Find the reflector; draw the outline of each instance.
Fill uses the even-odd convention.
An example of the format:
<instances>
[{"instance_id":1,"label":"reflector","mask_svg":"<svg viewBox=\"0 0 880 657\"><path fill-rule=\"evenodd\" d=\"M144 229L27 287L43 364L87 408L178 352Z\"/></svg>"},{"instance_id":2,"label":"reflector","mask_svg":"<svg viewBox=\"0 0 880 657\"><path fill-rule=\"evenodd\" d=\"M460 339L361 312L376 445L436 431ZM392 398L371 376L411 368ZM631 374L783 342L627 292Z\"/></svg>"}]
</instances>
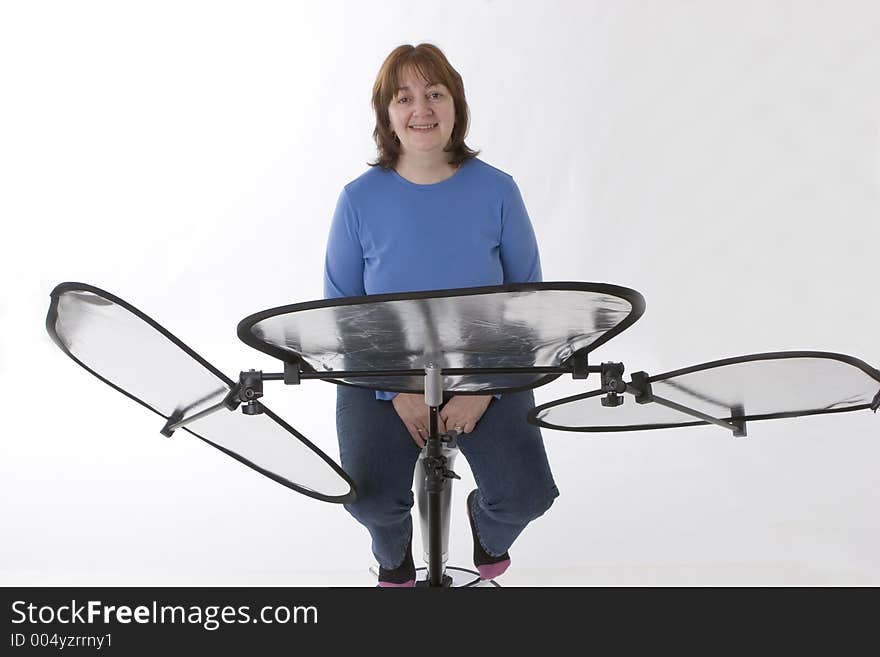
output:
<instances>
[{"instance_id":1,"label":"reflector","mask_svg":"<svg viewBox=\"0 0 880 657\"><path fill-rule=\"evenodd\" d=\"M723 420L742 419L749 421L851 411L868 408L880 389L880 371L853 357L829 352L792 351L748 355L705 363L649 377L652 394ZM577 432L614 432L690 426L709 424L655 403L638 404L632 395L626 394L622 406L608 407L601 405L604 390L593 391L560 399L537 406L528 415L528 422L542 427Z\"/></svg>"},{"instance_id":2,"label":"reflector","mask_svg":"<svg viewBox=\"0 0 880 657\"><path fill-rule=\"evenodd\" d=\"M575 352L593 350L635 322L644 313L644 300L637 291L613 285L585 283L532 283L344 298L282 306L251 315L239 322L238 335L246 344L286 362L300 361L303 371L338 372L369 372L423 369L430 361L442 368L522 368L559 366ZM445 375L442 386L445 392L490 394L532 388L548 383L560 375L529 372ZM423 378L387 375L380 377L340 376L335 382L388 391L423 392Z\"/></svg>"},{"instance_id":3,"label":"reflector","mask_svg":"<svg viewBox=\"0 0 880 657\"><path fill-rule=\"evenodd\" d=\"M186 419L224 400L236 384L153 320L123 300L101 289L81 283L63 283L53 290L46 324L48 332L57 345L75 361L98 378L167 420L172 417ZM355 499L353 483L346 473L322 451L268 409L264 415L250 416L224 408L197 419L183 429L277 482L310 497L334 503L345 503Z\"/></svg>"}]
</instances>

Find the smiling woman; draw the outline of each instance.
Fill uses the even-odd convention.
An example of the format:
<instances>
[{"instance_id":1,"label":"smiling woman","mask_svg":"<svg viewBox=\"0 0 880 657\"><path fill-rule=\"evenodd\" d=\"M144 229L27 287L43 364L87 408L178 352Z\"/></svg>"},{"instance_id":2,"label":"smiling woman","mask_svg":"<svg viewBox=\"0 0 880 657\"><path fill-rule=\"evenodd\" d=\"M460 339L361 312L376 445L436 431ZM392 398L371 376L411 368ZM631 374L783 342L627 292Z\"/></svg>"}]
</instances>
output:
<instances>
[{"instance_id":1,"label":"smiling woman","mask_svg":"<svg viewBox=\"0 0 880 657\"><path fill-rule=\"evenodd\" d=\"M462 79L436 45L401 45L387 56L374 83L372 104L376 117L374 134L379 156L369 170L343 188L332 221L325 260L324 291L326 298L350 297L397 292L459 288L541 281L540 257L532 225L516 183L510 175L478 159L464 141L468 126L468 111ZM438 431L459 430L459 448L468 461L479 488L468 495L467 508L474 540L474 562L483 577L491 579L503 573L511 561L507 550L523 529L550 507L558 492L551 473L539 429L526 423L526 412L535 405L532 391L495 395L447 394L439 412ZM424 395L376 391L341 385L337 391L337 430L343 467L357 483L359 500L344 507L370 531L381 586L413 586L415 575L411 546L414 467L424 445L429 421Z\"/></svg>"},{"instance_id":2,"label":"smiling woman","mask_svg":"<svg viewBox=\"0 0 880 657\"><path fill-rule=\"evenodd\" d=\"M413 68L407 68L400 74L404 85L396 91L388 108L391 127L401 151L396 168L402 176L423 184L438 182L453 174L458 167L448 162L444 148L450 141L455 123L454 100L444 84L436 82L428 82ZM443 177L438 180L430 173L434 171Z\"/></svg>"},{"instance_id":3,"label":"smiling woman","mask_svg":"<svg viewBox=\"0 0 880 657\"><path fill-rule=\"evenodd\" d=\"M376 116L376 125L373 135L377 145L379 157L371 166L379 166L386 169L395 169L405 177L421 184L428 184L450 176L467 159L480 154L466 147L464 140L468 130L469 114L461 77L438 48L430 44L421 44L416 47L404 45L397 48L387 57L380 70L374 85L372 103ZM427 131L418 129L427 125L437 126Z\"/></svg>"}]
</instances>

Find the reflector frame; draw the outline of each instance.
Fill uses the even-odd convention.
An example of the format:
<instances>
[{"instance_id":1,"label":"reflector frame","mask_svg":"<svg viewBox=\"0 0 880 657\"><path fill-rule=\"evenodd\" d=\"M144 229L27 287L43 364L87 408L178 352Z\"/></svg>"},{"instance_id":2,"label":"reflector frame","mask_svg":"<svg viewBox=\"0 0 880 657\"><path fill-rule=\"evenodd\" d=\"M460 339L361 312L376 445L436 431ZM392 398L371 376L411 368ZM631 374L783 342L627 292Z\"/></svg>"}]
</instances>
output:
<instances>
[{"instance_id":1,"label":"reflector frame","mask_svg":"<svg viewBox=\"0 0 880 657\"><path fill-rule=\"evenodd\" d=\"M329 378L333 373L423 371L429 361L445 370L463 368L470 369L560 367L574 354L591 351L632 325L644 313L644 298L633 289L599 283L544 282L340 298L283 306L255 313L239 322L238 335L246 344L285 362L298 362L303 372L322 372L330 382L380 390L423 393L422 376L344 376ZM531 389L551 382L561 373L520 372L443 375L443 391L456 394L491 394Z\"/></svg>"},{"instance_id":2,"label":"reflector frame","mask_svg":"<svg viewBox=\"0 0 880 657\"><path fill-rule=\"evenodd\" d=\"M854 411L869 408L880 387L880 371L857 358L839 353L816 351L788 351L753 354L713 361L648 377L654 394L726 421L736 420L755 421ZM605 407L600 404L605 392L600 389L559 399L537 406L526 416L530 423L540 427L564 431L593 433L635 431L705 425L710 424L655 403L638 404L632 394L626 394L624 404L618 407ZM830 391L826 400L808 407L771 410L761 407L745 393L725 391L721 385L699 389L699 374L717 370L716 375L728 368L755 363L790 364L798 360L813 361L814 373L818 364L819 374L838 376L838 392L833 391L834 382L817 382L814 387L825 385ZM786 394L798 396L795 386L815 383L810 379L774 380L764 377L756 380L763 387L791 388ZM731 382L737 383L737 377L728 369L726 374ZM847 380L841 383L841 374L845 374Z\"/></svg>"},{"instance_id":3,"label":"reflector frame","mask_svg":"<svg viewBox=\"0 0 880 657\"><path fill-rule=\"evenodd\" d=\"M46 320L47 331L56 345L78 364L97 378L167 421L179 410L185 419L223 400L234 386L234 382L154 320L124 300L104 290L85 283L67 282L54 287ZM264 416L245 416L238 410L221 409L178 430L187 432L276 482L309 497L332 503L347 503L356 500L355 484L343 469L309 440L263 405ZM76 338L76 321L93 321L84 313L77 317L73 309L77 303L104 309L104 318L98 317L98 328L102 319L106 321L129 322L126 312L144 324L130 323L129 327L147 339L156 339L158 344L176 347L179 351L166 350L179 365L178 372L195 391L187 396L174 391L175 373L161 370L155 379L168 383L157 394L151 395L149 390L139 387L150 359L137 352L137 345L123 345L120 349L109 344L102 366L106 369L118 366L115 373L100 373L80 358L86 340ZM320 467L311 478L326 488L320 490L277 472L285 468L272 467L269 463L257 463L243 453L242 446L233 446L228 437L206 436L206 429L212 427L215 434L224 421L249 430L251 434L260 430L263 443L274 442L276 451L298 451L315 456ZM131 380L138 389L136 395L124 388L120 379L128 376L125 363L140 360L140 364ZM243 445L254 453L256 443ZM240 423L259 418L248 426ZM93 350L94 359L102 360ZM143 396L153 396L148 402ZM111 320L110 313L117 313Z\"/></svg>"}]
</instances>

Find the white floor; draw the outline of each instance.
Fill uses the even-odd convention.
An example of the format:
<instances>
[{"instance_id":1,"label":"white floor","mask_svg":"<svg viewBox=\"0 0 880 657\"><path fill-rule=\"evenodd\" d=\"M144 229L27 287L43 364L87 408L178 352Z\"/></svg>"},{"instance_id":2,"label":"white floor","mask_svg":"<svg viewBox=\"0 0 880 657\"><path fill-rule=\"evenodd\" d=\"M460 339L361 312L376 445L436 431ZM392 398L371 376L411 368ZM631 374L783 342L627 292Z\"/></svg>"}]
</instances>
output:
<instances>
[{"instance_id":1,"label":"white floor","mask_svg":"<svg viewBox=\"0 0 880 657\"><path fill-rule=\"evenodd\" d=\"M880 586L880 577L841 568L839 572L821 572L796 563L720 564L687 564L599 565L588 567L552 569L515 568L516 564L496 582L502 587L521 587L660 586L665 587L698 586ZM246 578L226 579L222 576L206 577L204 573L191 579L164 578L160 575L146 579L115 573L71 573L62 577L34 572L3 573L0 581L2 586L259 586L352 587L374 587L376 582L370 564L365 563L363 568L331 571L294 570L274 573L253 573ZM449 565L471 569L471 564L457 563Z\"/></svg>"}]
</instances>

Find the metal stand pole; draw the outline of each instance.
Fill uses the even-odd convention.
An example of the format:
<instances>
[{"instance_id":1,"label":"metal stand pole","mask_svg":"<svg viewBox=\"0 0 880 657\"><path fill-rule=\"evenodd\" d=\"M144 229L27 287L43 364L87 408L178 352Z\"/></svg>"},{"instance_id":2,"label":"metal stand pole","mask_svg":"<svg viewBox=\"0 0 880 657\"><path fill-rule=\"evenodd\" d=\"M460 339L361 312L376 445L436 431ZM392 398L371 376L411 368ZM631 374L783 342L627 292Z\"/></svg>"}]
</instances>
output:
<instances>
[{"instance_id":1,"label":"metal stand pole","mask_svg":"<svg viewBox=\"0 0 880 657\"><path fill-rule=\"evenodd\" d=\"M429 434L426 441L425 478L425 485L428 508L429 550L428 571L428 586L441 587L452 579L444 576L443 568L442 511L442 502L448 478L457 476L447 468L447 459L443 452L443 447L439 429L439 406L443 403L441 369L430 362L425 369L425 401L429 408Z\"/></svg>"},{"instance_id":2,"label":"metal stand pole","mask_svg":"<svg viewBox=\"0 0 880 657\"><path fill-rule=\"evenodd\" d=\"M443 572L442 555L441 520L441 503L443 492L446 486L446 479L443 474L446 458L442 454L442 448L438 428L438 420L439 412L437 406L430 406L430 429L427 444L427 450L430 467L428 468L426 482L428 506L429 541L429 558L428 569L430 586L442 586Z\"/></svg>"}]
</instances>

